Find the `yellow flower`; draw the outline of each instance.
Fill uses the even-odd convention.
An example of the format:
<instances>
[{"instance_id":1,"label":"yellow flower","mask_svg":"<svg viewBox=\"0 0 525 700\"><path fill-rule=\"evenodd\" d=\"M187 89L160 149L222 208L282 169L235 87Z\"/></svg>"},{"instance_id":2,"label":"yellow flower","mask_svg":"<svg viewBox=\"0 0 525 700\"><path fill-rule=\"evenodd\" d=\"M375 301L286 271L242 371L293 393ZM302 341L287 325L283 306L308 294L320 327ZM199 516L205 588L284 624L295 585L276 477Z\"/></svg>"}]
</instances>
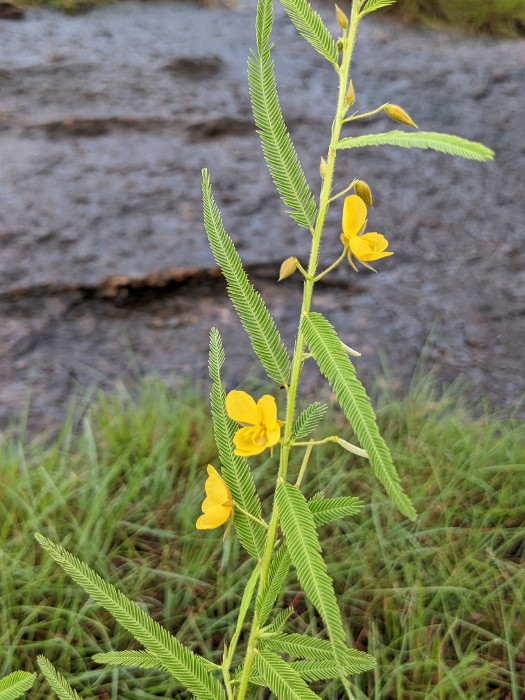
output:
<instances>
[{"instance_id":1,"label":"yellow flower","mask_svg":"<svg viewBox=\"0 0 525 700\"><path fill-rule=\"evenodd\" d=\"M267 448L271 449L280 441L280 429L284 422L277 420L277 410L275 399L269 395L262 396L257 403L244 391L230 391L226 397L226 410L231 419L243 425L234 435L235 454L246 457L259 454Z\"/></svg>"},{"instance_id":2,"label":"yellow flower","mask_svg":"<svg viewBox=\"0 0 525 700\"><path fill-rule=\"evenodd\" d=\"M343 210L342 223L343 232L340 237L341 242L348 250L348 260L353 269L358 271L352 259L352 255L365 266L375 271L367 262L392 255L392 252L385 252L389 242L380 234L375 232L363 233L366 225L367 210L366 205L362 199L356 195L351 195L345 198Z\"/></svg>"},{"instance_id":3,"label":"yellow flower","mask_svg":"<svg viewBox=\"0 0 525 700\"><path fill-rule=\"evenodd\" d=\"M208 465L207 469L208 477L205 483L205 488L206 496L201 506L203 513L197 520L196 524L196 528L200 530L217 528L228 520L233 518L233 502L229 491L225 483L219 474L212 465Z\"/></svg>"}]
</instances>

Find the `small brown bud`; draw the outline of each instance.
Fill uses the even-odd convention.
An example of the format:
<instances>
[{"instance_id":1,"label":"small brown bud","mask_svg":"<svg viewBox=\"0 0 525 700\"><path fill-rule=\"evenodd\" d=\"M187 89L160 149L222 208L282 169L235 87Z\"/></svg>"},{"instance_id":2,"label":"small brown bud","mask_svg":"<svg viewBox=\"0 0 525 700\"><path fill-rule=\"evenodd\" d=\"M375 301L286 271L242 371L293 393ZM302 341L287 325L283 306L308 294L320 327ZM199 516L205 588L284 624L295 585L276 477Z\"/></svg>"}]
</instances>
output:
<instances>
[{"instance_id":1,"label":"small brown bud","mask_svg":"<svg viewBox=\"0 0 525 700\"><path fill-rule=\"evenodd\" d=\"M281 265L280 270L279 277L278 281L281 281L286 278L290 276L294 273L297 268L297 259L294 257L288 257Z\"/></svg>"},{"instance_id":2,"label":"small brown bud","mask_svg":"<svg viewBox=\"0 0 525 700\"><path fill-rule=\"evenodd\" d=\"M338 52L340 53L343 51L344 45L342 39L339 38L336 43L336 47Z\"/></svg>"},{"instance_id":3,"label":"small brown bud","mask_svg":"<svg viewBox=\"0 0 525 700\"><path fill-rule=\"evenodd\" d=\"M347 29L348 23L348 19L344 12L339 8L337 4L335 4L335 8L336 16L338 23L343 30Z\"/></svg>"},{"instance_id":4,"label":"small brown bud","mask_svg":"<svg viewBox=\"0 0 525 700\"><path fill-rule=\"evenodd\" d=\"M391 118L397 121L417 129L418 128L415 122L411 118L408 113L399 106L392 104L387 104L384 109L387 115Z\"/></svg>"},{"instance_id":5,"label":"small brown bud","mask_svg":"<svg viewBox=\"0 0 525 700\"><path fill-rule=\"evenodd\" d=\"M319 170L321 178L325 179L324 178L326 173L327 164L324 158L322 157L321 157Z\"/></svg>"},{"instance_id":6,"label":"small brown bud","mask_svg":"<svg viewBox=\"0 0 525 700\"><path fill-rule=\"evenodd\" d=\"M368 206L373 208L373 203L371 190L369 186L365 181L361 180L357 180L354 184L354 188L355 194L361 198L365 203Z\"/></svg>"},{"instance_id":7,"label":"small brown bud","mask_svg":"<svg viewBox=\"0 0 525 700\"><path fill-rule=\"evenodd\" d=\"M346 106L350 106L354 103L355 97L355 93L353 84L352 80L350 80L346 94L345 99L345 104Z\"/></svg>"}]
</instances>

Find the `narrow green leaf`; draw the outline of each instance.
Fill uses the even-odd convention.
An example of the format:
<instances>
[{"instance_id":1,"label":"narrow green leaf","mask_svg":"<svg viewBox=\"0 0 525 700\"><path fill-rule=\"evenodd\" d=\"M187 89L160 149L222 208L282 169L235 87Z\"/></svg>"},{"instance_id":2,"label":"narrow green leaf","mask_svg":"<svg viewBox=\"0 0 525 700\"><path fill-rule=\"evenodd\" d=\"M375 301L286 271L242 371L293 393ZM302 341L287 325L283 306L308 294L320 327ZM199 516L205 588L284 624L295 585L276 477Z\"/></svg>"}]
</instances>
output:
<instances>
[{"instance_id":1,"label":"narrow green leaf","mask_svg":"<svg viewBox=\"0 0 525 700\"><path fill-rule=\"evenodd\" d=\"M324 24L318 13L314 11L306 0L280 0L290 18L296 27L299 33L310 43L317 52L335 66L338 64L338 55L335 43L330 33Z\"/></svg>"},{"instance_id":2,"label":"narrow green leaf","mask_svg":"<svg viewBox=\"0 0 525 700\"><path fill-rule=\"evenodd\" d=\"M270 565L269 574L267 578L267 582L261 596L257 599L256 608L258 617L258 621L261 626L265 623L282 589L291 564L291 560L285 544L282 544L275 555Z\"/></svg>"},{"instance_id":3,"label":"narrow green leaf","mask_svg":"<svg viewBox=\"0 0 525 700\"><path fill-rule=\"evenodd\" d=\"M21 671L16 671L0 679L0 700L14 700L22 695L31 688L37 675Z\"/></svg>"},{"instance_id":4,"label":"narrow green leaf","mask_svg":"<svg viewBox=\"0 0 525 700\"><path fill-rule=\"evenodd\" d=\"M311 661L317 661L334 663L332 646L328 641L293 633L295 634L282 634L264 639L264 647L280 653L286 653L293 659L307 659ZM376 664L375 657L352 648L345 648L345 672L349 674L362 672L373 668ZM337 673L330 677L337 677Z\"/></svg>"},{"instance_id":5,"label":"narrow green leaf","mask_svg":"<svg viewBox=\"0 0 525 700\"><path fill-rule=\"evenodd\" d=\"M260 296L249 282L239 256L231 239L225 232L219 211L212 195L210 181L205 168L202 172L202 179L204 218L205 226L212 252L226 279L229 296L251 341L253 348L269 377L281 385L287 384L289 373L289 358L288 353L281 340L273 319Z\"/></svg>"},{"instance_id":6,"label":"narrow green leaf","mask_svg":"<svg viewBox=\"0 0 525 700\"><path fill-rule=\"evenodd\" d=\"M250 94L255 123L260 137L262 150L273 180L281 198L288 208L287 212L298 225L313 231L317 215L314 198L310 190L292 141L283 119L275 82L273 62L270 58L271 46L260 49L258 53L252 52L248 59L248 73Z\"/></svg>"},{"instance_id":7,"label":"narrow green leaf","mask_svg":"<svg viewBox=\"0 0 525 700\"><path fill-rule=\"evenodd\" d=\"M165 629L149 617L139 605L128 599L112 585L106 582L85 564L58 545L37 533L35 537L40 544L53 558L97 603L103 607L152 654L161 661L165 669L169 672L199 700L226 700L224 691L218 682L210 674L208 665L204 660L182 644Z\"/></svg>"},{"instance_id":8,"label":"narrow green leaf","mask_svg":"<svg viewBox=\"0 0 525 700\"><path fill-rule=\"evenodd\" d=\"M494 152L482 144L464 139L453 135L431 132L418 131L413 133L395 130L390 132L352 137L347 137L340 140L337 145L337 149L345 149L370 146L390 145L408 148L430 149L447 154L479 161L493 160Z\"/></svg>"},{"instance_id":9,"label":"narrow green leaf","mask_svg":"<svg viewBox=\"0 0 525 700\"><path fill-rule=\"evenodd\" d=\"M360 15L364 15L380 9L387 6L393 5L397 0L368 0L363 10L362 8Z\"/></svg>"},{"instance_id":10,"label":"narrow green leaf","mask_svg":"<svg viewBox=\"0 0 525 700\"><path fill-rule=\"evenodd\" d=\"M61 700L82 700L81 696L73 689L63 675L56 670L46 657L39 655L37 658L37 662L49 685L55 692Z\"/></svg>"},{"instance_id":11,"label":"narrow green leaf","mask_svg":"<svg viewBox=\"0 0 525 700\"><path fill-rule=\"evenodd\" d=\"M97 653L92 658L96 663L112 665L118 665L128 667L165 669L161 661L151 653L143 650L135 651L129 650L129 651Z\"/></svg>"},{"instance_id":12,"label":"narrow green leaf","mask_svg":"<svg viewBox=\"0 0 525 700\"><path fill-rule=\"evenodd\" d=\"M221 338L217 329L212 328L210 334L209 372L212 383L210 398L214 434L222 466L222 475L229 489L233 499L239 506L256 518L261 519L261 505L256 490L252 474L245 458L235 455L234 450L233 438L238 426L227 414L225 406L225 393L221 380L221 369L225 359ZM238 509L234 508L234 523L239 540L248 553L257 559L261 557L264 551L266 532L263 526L247 516Z\"/></svg>"},{"instance_id":13,"label":"narrow green leaf","mask_svg":"<svg viewBox=\"0 0 525 700\"><path fill-rule=\"evenodd\" d=\"M346 648L344 630L331 579L327 573L326 566L321 554L321 550L312 514L304 497L300 490L284 481L277 486L275 498L280 518L281 528L285 536L285 541L300 582L306 594L321 616L326 626L331 642L333 657L339 668L339 675L343 678Z\"/></svg>"},{"instance_id":14,"label":"narrow green leaf","mask_svg":"<svg viewBox=\"0 0 525 700\"><path fill-rule=\"evenodd\" d=\"M348 516L356 514L364 506L364 502L355 497L339 497L328 499L309 499L308 506L312 514L315 526L318 527L332 521Z\"/></svg>"},{"instance_id":15,"label":"narrow green leaf","mask_svg":"<svg viewBox=\"0 0 525 700\"><path fill-rule=\"evenodd\" d=\"M410 500L404 492L387 446L380 434L377 426L374 412L364 388L355 375L355 370L330 323L319 313L310 313L303 317L301 327L305 340L321 371L331 384L341 407L354 430L361 444L367 452L369 461L377 477L398 509L407 517L413 521L416 517L416 513Z\"/></svg>"},{"instance_id":16,"label":"narrow green leaf","mask_svg":"<svg viewBox=\"0 0 525 700\"><path fill-rule=\"evenodd\" d=\"M258 52L262 53L267 46L273 22L273 0L258 0L257 6L256 23L256 43Z\"/></svg>"},{"instance_id":17,"label":"narrow green leaf","mask_svg":"<svg viewBox=\"0 0 525 700\"><path fill-rule=\"evenodd\" d=\"M311 433L323 417L327 408L327 404L316 402L306 408L300 413L293 426L292 441L298 441Z\"/></svg>"},{"instance_id":18,"label":"narrow green leaf","mask_svg":"<svg viewBox=\"0 0 525 700\"><path fill-rule=\"evenodd\" d=\"M278 700L310 700L320 697L308 687L303 679L293 670L291 666L278 656L272 652L261 648L255 656L255 671L261 675L270 691L275 694Z\"/></svg>"}]
</instances>

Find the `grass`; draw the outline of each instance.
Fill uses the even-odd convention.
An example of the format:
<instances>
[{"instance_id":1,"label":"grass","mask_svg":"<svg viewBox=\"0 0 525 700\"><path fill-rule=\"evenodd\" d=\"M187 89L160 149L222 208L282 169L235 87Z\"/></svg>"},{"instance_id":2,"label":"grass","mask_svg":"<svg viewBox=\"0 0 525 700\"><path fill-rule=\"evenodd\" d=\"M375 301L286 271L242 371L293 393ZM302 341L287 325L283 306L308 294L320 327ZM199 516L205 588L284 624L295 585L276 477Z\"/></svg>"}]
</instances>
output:
<instances>
[{"instance_id":1,"label":"grass","mask_svg":"<svg viewBox=\"0 0 525 700\"><path fill-rule=\"evenodd\" d=\"M133 647L131 638L58 569L32 538L35 530L64 545L145 607L184 642L217 662L223 638L231 634L251 564L231 535L223 544L220 531L198 532L193 528L202 498L206 464L211 461L218 466L206 403L189 390L172 394L160 381L143 381L132 394L123 389L115 394L100 394L87 408L74 405L58 437L24 442L5 435L0 445L0 677L16 669L35 671L39 652L48 657L85 698L190 698L157 671L100 668L88 658L94 653ZM377 656L378 670L352 678L356 700L520 699L524 695L523 608L525 585L521 563L525 540L525 455L523 422L467 405L460 386L452 387L438 398L430 380L420 380L403 400L385 390L377 395L378 417L407 489L421 515L413 525L402 519L388 502L364 463L331 445L315 454L304 485L308 494L322 488L329 495L359 495L367 504L359 516L323 528L324 551L353 645ZM322 635L322 628L291 574L281 605L293 604L296 610L288 629ZM268 495L273 481L273 465L258 456L250 461L261 495ZM335 683L315 689L325 700L342 698ZM45 682L39 680L29 696L34 700L50 697ZM332 415L333 424L324 430L347 432L340 416ZM290 473L297 469L302 455L298 454Z\"/></svg>"}]
</instances>

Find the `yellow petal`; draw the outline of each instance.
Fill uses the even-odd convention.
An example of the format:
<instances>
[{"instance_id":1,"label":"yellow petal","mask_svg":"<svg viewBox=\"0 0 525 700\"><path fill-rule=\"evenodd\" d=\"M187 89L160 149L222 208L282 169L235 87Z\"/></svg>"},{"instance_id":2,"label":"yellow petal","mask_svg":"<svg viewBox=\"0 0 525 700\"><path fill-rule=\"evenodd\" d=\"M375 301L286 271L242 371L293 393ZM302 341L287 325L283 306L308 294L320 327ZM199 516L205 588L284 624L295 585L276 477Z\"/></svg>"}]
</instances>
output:
<instances>
[{"instance_id":1,"label":"yellow petal","mask_svg":"<svg viewBox=\"0 0 525 700\"><path fill-rule=\"evenodd\" d=\"M205 483L205 490L208 498L205 502L209 499L209 501L215 504L220 504L229 499L230 499L230 494L225 483L212 465L208 465L207 469L209 476Z\"/></svg>"},{"instance_id":2,"label":"yellow petal","mask_svg":"<svg viewBox=\"0 0 525 700\"><path fill-rule=\"evenodd\" d=\"M352 238L350 242L350 248L351 252L358 260L365 261L369 261L378 259L394 254L391 252L383 252L388 245L388 241L380 234L376 233L368 233L362 236Z\"/></svg>"},{"instance_id":3,"label":"yellow petal","mask_svg":"<svg viewBox=\"0 0 525 700\"><path fill-rule=\"evenodd\" d=\"M196 529L214 529L224 524L231 514L231 508L219 505L215 505L203 515L198 518L196 522Z\"/></svg>"},{"instance_id":4,"label":"yellow petal","mask_svg":"<svg viewBox=\"0 0 525 700\"><path fill-rule=\"evenodd\" d=\"M266 427L274 426L277 421L277 406L274 397L269 395L264 395L257 401L257 406L261 414L261 424Z\"/></svg>"},{"instance_id":5,"label":"yellow petal","mask_svg":"<svg viewBox=\"0 0 525 700\"><path fill-rule=\"evenodd\" d=\"M279 422L276 422L274 426L266 429L266 435L267 443L268 447L272 447L278 443L280 439L280 434L281 430L280 427Z\"/></svg>"},{"instance_id":6,"label":"yellow petal","mask_svg":"<svg viewBox=\"0 0 525 700\"><path fill-rule=\"evenodd\" d=\"M343 209L342 226L345 238L349 239L357 235L361 230L366 221L367 211L366 205L361 198L356 195L350 195L345 198Z\"/></svg>"},{"instance_id":7,"label":"yellow petal","mask_svg":"<svg viewBox=\"0 0 525 700\"><path fill-rule=\"evenodd\" d=\"M253 433L251 427L245 427L237 431L234 437L234 444L237 449L233 452L237 455L245 457L260 454L267 446L267 441L264 439L262 444L254 442L252 438Z\"/></svg>"},{"instance_id":8,"label":"yellow petal","mask_svg":"<svg viewBox=\"0 0 525 700\"><path fill-rule=\"evenodd\" d=\"M225 403L227 412L230 418L237 422L249 425L257 425L259 416L256 403L253 398L243 391L237 391L235 390L228 393Z\"/></svg>"}]
</instances>

